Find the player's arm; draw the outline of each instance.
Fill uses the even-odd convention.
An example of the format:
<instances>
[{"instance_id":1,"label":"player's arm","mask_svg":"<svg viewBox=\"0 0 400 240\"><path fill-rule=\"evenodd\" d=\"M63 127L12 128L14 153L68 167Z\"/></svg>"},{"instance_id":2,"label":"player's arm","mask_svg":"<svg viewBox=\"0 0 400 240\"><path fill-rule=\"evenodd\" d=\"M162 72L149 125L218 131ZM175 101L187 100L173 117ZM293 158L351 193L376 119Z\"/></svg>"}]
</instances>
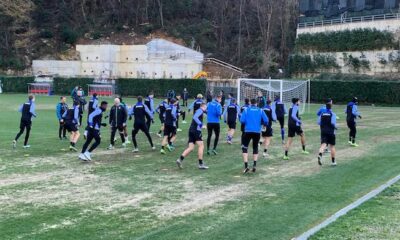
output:
<instances>
[{"instance_id":1,"label":"player's arm","mask_svg":"<svg viewBox=\"0 0 400 240\"><path fill-rule=\"evenodd\" d=\"M154 99L152 98L150 98L150 105L151 109L150 109L152 113L153 115L155 111L154 103Z\"/></svg>"},{"instance_id":2,"label":"player's arm","mask_svg":"<svg viewBox=\"0 0 400 240\"><path fill-rule=\"evenodd\" d=\"M300 125L301 124L301 120L298 118L297 117L298 107L296 106L292 108L292 113L291 115L292 119L296 121L296 123Z\"/></svg>"},{"instance_id":3,"label":"player's arm","mask_svg":"<svg viewBox=\"0 0 400 240\"><path fill-rule=\"evenodd\" d=\"M193 119L197 124L199 127L200 128L202 128L202 123L199 118L201 115L203 111L202 109L198 109L195 114L194 113Z\"/></svg>"},{"instance_id":4,"label":"player's arm","mask_svg":"<svg viewBox=\"0 0 400 240\"><path fill-rule=\"evenodd\" d=\"M274 111L272 111L272 121L275 121L273 122L277 121L277 119L276 112Z\"/></svg>"},{"instance_id":5,"label":"player's arm","mask_svg":"<svg viewBox=\"0 0 400 240\"><path fill-rule=\"evenodd\" d=\"M244 124L245 124L246 121L247 109L245 109L242 114L240 120L241 123Z\"/></svg>"},{"instance_id":6,"label":"player's arm","mask_svg":"<svg viewBox=\"0 0 400 240\"><path fill-rule=\"evenodd\" d=\"M128 114L126 110L126 108L124 112L123 110L123 125L126 126L126 123L128 118Z\"/></svg>"},{"instance_id":7,"label":"player's arm","mask_svg":"<svg viewBox=\"0 0 400 240\"><path fill-rule=\"evenodd\" d=\"M177 115L178 115L177 111L177 107L175 105L172 110L172 115L175 121L176 119L177 121Z\"/></svg>"},{"instance_id":8,"label":"player's arm","mask_svg":"<svg viewBox=\"0 0 400 240\"><path fill-rule=\"evenodd\" d=\"M188 110L189 113L192 109L193 111L194 105L196 101L194 101L189 105Z\"/></svg>"},{"instance_id":9,"label":"player's arm","mask_svg":"<svg viewBox=\"0 0 400 240\"><path fill-rule=\"evenodd\" d=\"M320 125L321 125L321 115L318 115L317 120L317 124Z\"/></svg>"},{"instance_id":10,"label":"player's arm","mask_svg":"<svg viewBox=\"0 0 400 240\"><path fill-rule=\"evenodd\" d=\"M358 109L357 105L353 105L352 112L352 114L356 117L362 118L361 117L361 116L359 112L358 113Z\"/></svg>"},{"instance_id":11,"label":"player's arm","mask_svg":"<svg viewBox=\"0 0 400 240\"><path fill-rule=\"evenodd\" d=\"M153 119L153 114L152 113L146 105L143 105L146 113L148 114L151 119Z\"/></svg>"},{"instance_id":12,"label":"player's arm","mask_svg":"<svg viewBox=\"0 0 400 240\"><path fill-rule=\"evenodd\" d=\"M102 112L101 110L97 108L95 111L90 114L88 118L89 126L89 127L93 128L91 127L95 127L93 125L93 118L101 114Z\"/></svg>"},{"instance_id":13,"label":"player's arm","mask_svg":"<svg viewBox=\"0 0 400 240\"><path fill-rule=\"evenodd\" d=\"M37 117L35 110L35 105L32 101L30 108L30 113L35 117Z\"/></svg>"},{"instance_id":14,"label":"player's arm","mask_svg":"<svg viewBox=\"0 0 400 240\"><path fill-rule=\"evenodd\" d=\"M61 120L62 119L61 112L61 105L59 104L57 104L56 109L56 113L58 120Z\"/></svg>"},{"instance_id":15,"label":"player's arm","mask_svg":"<svg viewBox=\"0 0 400 240\"><path fill-rule=\"evenodd\" d=\"M109 113L109 124L112 125L110 124L114 121L115 113L114 107L112 107Z\"/></svg>"},{"instance_id":16,"label":"player's arm","mask_svg":"<svg viewBox=\"0 0 400 240\"><path fill-rule=\"evenodd\" d=\"M337 129L337 118L335 113L332 113L331 122L332 126L336 129Z\"/></svg>"},{"instance_id":17,"label":"player's arm","mask_svg":"<svg viewBox=\"0 0 400 240\"><path fill-rule=\"evenodd\" d=\"M79 115L80 111L79 107L75 107L74 112L74 120L76 124L79 123Z\"/></svg>"}]
</instances>

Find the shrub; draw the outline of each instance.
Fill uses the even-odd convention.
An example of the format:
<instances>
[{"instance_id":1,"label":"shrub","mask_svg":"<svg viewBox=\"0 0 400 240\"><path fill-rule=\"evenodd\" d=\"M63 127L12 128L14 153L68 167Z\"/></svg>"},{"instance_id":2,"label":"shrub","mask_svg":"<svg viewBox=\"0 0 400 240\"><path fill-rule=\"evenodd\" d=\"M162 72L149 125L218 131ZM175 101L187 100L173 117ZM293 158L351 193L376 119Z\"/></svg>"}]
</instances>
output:
<instances>
[{"instance_id":1,"label":"shrub","mask_svg":"<svg viewBox=\"0 0 400 240\"><path fill-rule=\"evenodd\" d=\"M39 37L42 38L44 38L49 39L54 37L53 33L49 30L43 30L39 33Z\"/></svg>"},{"instance_id":2,"label":"shrub","mask_svg":"<svg viewBox=\"0 0 400 240\"><path fill-rule=\"evenodd\" d=\"M85 91L87 91L87 86L88 84L92 84L94 79L92 78L69 78L55 77L53 83L54 94L64 95L68 95L70 94L72 89L76 86L82 86Z\"/></svg>"},{"instance_id":3,"label":"shrub","mask_svg":"<svg viewBox=\"0 0 400 240\"><path fill-rule=\"evenodd\" d=\"M8 93L27 93L28 91L28 83L30 83L34 82L34 77L16 77L4 76L0 76L0 80L2 85L2 88L3 92Z\"/></svg>"},{"instance_id":4,"label":"shrub","mask_svg":"<svg viewBox=\"0 0 400 240\"><path fill-rule=\"evenodd\" d=\"M79 34L76 31L69 27L65 27L62 31L61 36L62 41L68 44L75 44L77 42Z\"/></svg>"}]
</instances>

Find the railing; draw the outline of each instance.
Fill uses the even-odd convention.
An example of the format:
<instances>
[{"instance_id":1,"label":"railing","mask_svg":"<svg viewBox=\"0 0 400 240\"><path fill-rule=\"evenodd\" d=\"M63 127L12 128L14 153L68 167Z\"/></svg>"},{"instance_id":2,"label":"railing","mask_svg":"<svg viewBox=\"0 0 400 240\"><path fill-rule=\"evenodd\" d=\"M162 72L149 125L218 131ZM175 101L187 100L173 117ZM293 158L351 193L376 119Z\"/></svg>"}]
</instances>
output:
<instances>
[{"instance_id":1,"label":"railing","mask_svg":"<svg viewBox=\"0 0 400 240\"><path fill-rule=\"evenodd\" d=\"M232 70L236 71L240 73L243 73L243 69L237 67L228 63L222 61L214 58L205 58L204 61L206 62L210 62L215 63L222 66L226 67Z\"/></svg>"},{"instance_id":2,"label":"railing","mask_svg":"<svg viewBox=\"0 0 400 240\"><path fill-rule=\"evenodd\" d=\"M349 23L362 22L378 21L382 20L393 19L400 19L400 13L393 13L395 14L390 14L374 15L357 17L345 18L318 21L301 23L298 24L298 29L312 27L328 26L333 25Z\"/></svg>"}]
</instances>

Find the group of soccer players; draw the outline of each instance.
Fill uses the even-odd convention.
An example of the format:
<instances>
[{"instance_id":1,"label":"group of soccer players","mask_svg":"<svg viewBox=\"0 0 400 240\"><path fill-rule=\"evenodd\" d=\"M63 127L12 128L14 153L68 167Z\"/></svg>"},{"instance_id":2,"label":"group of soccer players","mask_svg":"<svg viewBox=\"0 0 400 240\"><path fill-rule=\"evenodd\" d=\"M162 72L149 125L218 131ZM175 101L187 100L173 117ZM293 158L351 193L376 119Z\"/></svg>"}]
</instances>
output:
<instances>
[{"instance_id":1,"label":"group of soccer players","mask_svg":"<svg viewBox=\"0 0 400 240\"><path fill-rule=\"evenodd\" d=\"M228 127L225 140L229 144L233 144L237 121L241 122L241 146L244 165L243 173L256 172L259 151L259 147L263 146L263 156L268 158L268 151L273 134L272 123L278 121L280 125L281 140L284 147L284 161L289 159L288 153L296 135L300 136L303 154L310 154L306 149L306 141L299 112L300 99L294 97L289 111L286 110L285 105L277 95L273 101L266 99L260 90L254 99L244 99L244 105L239 106L232 94L222 103L224 96L219 94L205 103L202 94L198 94L193 103L189 106L188 111L194 111L188 134L188 146L176 161L177 166L182 169L184 160L198 145L198 169L208 169L203 160L204 146L202 135L202 129L207 127L207 155L218 155L217 149L221 132L221 118ZM101 128L108 125L102 121L108 118L111 132L109 150L113 150L117 139L116 134L118 130L123 147L130 143L127 128L127 121L134 118L132 133L133 153L139 152L136 137L140 130L145 134L152 150L156 149L150 133L151 124L154 123L154 116L158 113L161 124L161 128L157 135L162 138L160 154L164 154L175 149L174 145L179 127L179 117L183 118L182 123L185 123L186 112L181 109L179 101L181 96L167 97L155 109L154 104L154 95L151 91L145 98L138 96L136 104L129 108L120 97L114 99L114 103L107 115L103 117L109 105L106 101L99 102L96 92L92 95L88 105L87 125L84 132L85 142L79 155L79 159L83 161L92 161L91 154L101 143ZM82 124L80 119L83 111L82 102L74 98L73 105L70 109L66 102L66 97L61 97L56 109L56 113L59 123L58 135L61 140L66 139L66 132L70 132L70 151L78 151L76 144L80 137L79 128ZM330 149L332 165L336 167L335 153L337 117L333 110L333 101L329 98L317 113L318 121L321 132L321 146L318 153L318 164L322 166L322 155ZM30 148L28 144L33 117L36 117L34 96L30 95L27 102L21 105L18 111L22 113L19 132L12 143L15 149L19 137L26 131L24 148ZM361 117L357 107L358 101L355 96L345 109L347 125L349 130L349 144L356 147L356 119ZM250 143L252 142L253 164L250 170L248 155ZM288 113L288 138L285 143L285 117ZM214 134L214 141L211 148L211 141ZM203 120L206 114L208 120ZM82 92L77 94L82 96Z\"/></svg>"}]
</instances>

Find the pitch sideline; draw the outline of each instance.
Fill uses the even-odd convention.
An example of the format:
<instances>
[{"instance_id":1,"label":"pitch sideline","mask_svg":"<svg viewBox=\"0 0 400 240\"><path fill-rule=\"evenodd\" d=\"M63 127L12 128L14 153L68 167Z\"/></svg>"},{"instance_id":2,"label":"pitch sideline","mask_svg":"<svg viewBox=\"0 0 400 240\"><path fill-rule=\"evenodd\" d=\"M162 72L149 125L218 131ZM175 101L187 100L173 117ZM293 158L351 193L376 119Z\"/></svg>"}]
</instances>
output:
<instances>
[{"instance_id":1,"label":"pitch sideline","mask_svg":"<svg viewBox=\"0 0 400 240\"><path fill-rule=\"evenodd\" d=\"M306 240L313 235L319 231L335 221L340 217L346 214L350 211L356 208L367 201L376 196L383 191L400 180L400 175L397 175L397 176L391 179L385 183L376 188L347 206L341 209L318 225L310 229L294 239L299 240Z\"/></svg>"}]
</instances>

